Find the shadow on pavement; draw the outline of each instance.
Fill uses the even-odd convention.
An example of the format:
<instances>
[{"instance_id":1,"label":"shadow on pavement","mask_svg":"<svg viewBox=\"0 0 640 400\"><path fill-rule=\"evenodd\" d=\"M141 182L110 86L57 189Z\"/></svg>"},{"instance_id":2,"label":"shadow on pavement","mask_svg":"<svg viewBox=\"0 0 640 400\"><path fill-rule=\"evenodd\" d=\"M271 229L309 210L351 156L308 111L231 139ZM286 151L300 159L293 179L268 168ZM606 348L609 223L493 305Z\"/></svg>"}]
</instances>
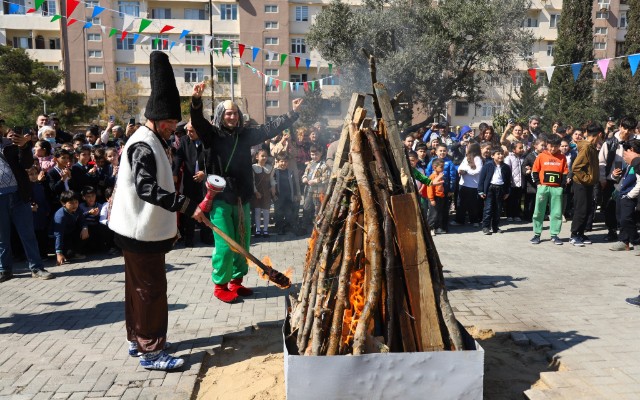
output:
<instances>
[{"instance_id":1,"label":"shadow on pavement","mask_svg":"<svg viewBox=\"0 0 640 400\"><path fill-rule=\"evenodd\" d=\"M446 288L451 291L460 289L479 290L498 288L507 286L517 288L516 282L520 282L525 280L528 278L522 277L516 278L509 275L474 275L476 276L460 277L445 277Z\"/></svg>"}]
</instances>

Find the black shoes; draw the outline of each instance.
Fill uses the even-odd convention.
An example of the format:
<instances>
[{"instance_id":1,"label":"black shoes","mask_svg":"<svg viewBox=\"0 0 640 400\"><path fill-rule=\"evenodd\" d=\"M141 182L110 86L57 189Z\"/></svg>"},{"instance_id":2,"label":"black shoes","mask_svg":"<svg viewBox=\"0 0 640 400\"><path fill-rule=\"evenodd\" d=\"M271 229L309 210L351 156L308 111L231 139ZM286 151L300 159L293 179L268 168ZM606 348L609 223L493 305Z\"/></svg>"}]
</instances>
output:
<instances>
[{"instance_id":1,"label":"black shoes","mask_svg":"<svg viewBox=\"0 0 640 400\"><path fill-rule=\"evenodd\" d=\"M0 272L0 283L7 281L13 278L14 276L12 271L2 271L4 272Z\"/></svg>"}]
</instances>

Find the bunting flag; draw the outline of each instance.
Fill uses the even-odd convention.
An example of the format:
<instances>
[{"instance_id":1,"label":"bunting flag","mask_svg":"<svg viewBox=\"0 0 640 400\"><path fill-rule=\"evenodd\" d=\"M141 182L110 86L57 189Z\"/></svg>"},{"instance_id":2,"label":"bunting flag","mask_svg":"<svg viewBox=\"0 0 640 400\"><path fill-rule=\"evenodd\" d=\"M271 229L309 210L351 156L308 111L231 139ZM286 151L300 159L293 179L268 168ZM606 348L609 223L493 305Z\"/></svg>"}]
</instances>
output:
<instances>
[{"instance_id":1,"label":"bunting flag","mask_svg":"<svg viewBox=\"0 0 640 400\"><path fill-rule=\"evenodd\" d=\"M239 56L242 57L245 49L245 45L243 44L239 44L238 46L239 52Z\"/></svg>"},{"instance_id":2,"label":"bunting flag","mask_svg":"<svg viewBox=\"0 0 640 400\"><path fill-rule=\"evenodd\" d=\"M175 46L176 42L174 41L172 41L170 45L169 50L170 50Z\"/></svg>"},{"instance_id":3,"label":"bunting flag","mask_svg":"<svg viewBox=\"0 0 640 400\"><path fill-rule=\"evenodd\" d=\"M109 33L109 37L111 37L117 33L117 29L113 28L112 27Z\"/></svg>"},{"instance_id":4,"label":"bunting flag","mask_svg":"<svg viewBox=\"0 0 640 400\"><path fill-rule=\"evenodd\" d=\"M163 39L162 41L162 45L163 47L161 48L166 49L168 46L168 41L167 39Z\"/></svg>"},{"instance_id":5,"label":"bunting flag","mask_svg":"<svg viewBox=\"0 0 640 400\"><path fill-rule=\"evenodd\" d=\"M555 68L555 66L550 66L552 67L546 67L544 68L548 79L548 82L551 83L552 76L554 72Z\"/></svg>"},{"instance_id":6,"label":"bunting flag","mask_svg":"<svg viewBox=\"0 0 640 400\"><path fill-rule=\"evenodd\" d=\"M281 80L281 87L283 91L286 89L287 82L283 80L282 82Z\"/></svg>"},{"instance_id":7,"label":"bunting flag","mask_svg":"<svg viewBox=\"0 0 640 400\"><path fill-rule=\"evenodd\" d=\"M301 57L295 56L294 58L295 60L295 64L297 70L299 68L300 58Z\"/></svg>"},{"instance_id":8,"label":"bunting flag","mask_svg":"<svg viewBox=\"0 0 640 400\"><path fill-rule=\"evenodd\" d=\"M139 34L138 33L134 33L133 37L133 41L134 45L136 43L138 38L139 38Z\"/></svg>"},{"instance_id":9,"label":"bunting flag","mask_svg":"<svg viewBox=\"0 0 640 400\"><path fill-rule=\"evenodd\" d=\"M135 18L136 17L126 14L124 14L124 19L122 29L122 31L125 31L131 27L131 25L133 25Z\"/></svg>"},{"instance_id":10,"label":"bunting flag","mask_svg":"<svg viewBox=\"0 0 640 400\"><path fill-rule=\"evenodd\" d=\"M310 84L311 82L311 91L315 91L315 81L311 81Z\"/></svg>"},{"instance_id":11,"label":"bunting flag","mask_svg":"<svg viewBox=\"0 0 640 400\"><path fill-rule=\"evenodd\" d=\"M66 9L67 13L66 12L66 17L69 18L71 14L72 14L79 4L79 1L77 0L67 0L67 5Z\"/></svg>"},{"instance_id":12,"label":"bunting flag","mask_svg":"<svg viewBox=\"0 0 640 400\"><path fill-rule=\"evenodd\" d=\"M145 19L141 19L140 25L138 33L142 33L152 22L151 20Z\"/></svg>"},{"instance_id":13,"label":"bunting flag","mask_svg":"<svg viewBox=\"0 0 640 400\"><path fill-rule=\"evenodd\" d=\"M303 85L304 90L306 93L309 89L308 82L304 82Z\"/></svg>"},{"instance_id":14,"label":"bunting flag","mask_svg":"<svg viewBox=\"0 0 640 400\"><path fill-rule=\"evenodd\" d=\"M290 87L290 91L294 91L294 84L293 82L289 82Z\"/></svg>"},{"instance_id":15,"label":"bunting flag","mask_svg":"<svg viewBox=\"0 0 640 400\"><path fill-rule=\"evenodd\" d=\"M271 63L275 58L275 55L273 51L268 51L268 61L270 65Z\"/></svg>"},{"instance_id":16,"label":"bunting flag","mask_svg":"<svg viewBox=\"0 0 640 400\"><path fill-rule=\"evenodd\" d=\"M320 79L319 82L319 87L321 91L323 87L323 79Z\"/></svg>"},{"instance_id":17,"label":"bunting flag","mask_svg":"<svg viewBox=\"0 0 640 400\"><path fill-rule=\"evenodd\" d=\"M106 33L106 28L108 28L102 25L100 27L103 34Z\"/></svg>"},{"instance_id":18,"label":"bunting flag","mask_svg":"<svg viewBox=\"0 0 640 400\"><path fill-rule=\"evenodd\" d=\"M532 68L529 68L528 71L528 73L532 80L535 85L537 82L537 73L536 69Z\"/></svg>"},{"instance_id":19,"label":"bunting flag","mask_svg":"<svg viewBox=\"0 0 640 400\"><path fill-rule=\"evenodd\" d=\"M93 25L93 23L89 21L88 22L87 21L83 27L83 29L88 29L92 27Z\"/></svg>"},{"instance_id":20,"label":"bunting flag","mask_svg":"<svg viewBox=\"0 0 640 400\"><path fill-rule=\"evenodd\" d=\"M121 41L125 41L124 40L126 37L128 33L128 32L123 30L121 36Z\"/></svg>"},{"instance_id":21,"label":"bunting flag","mask_svg":"<svg viewBox=\"0 0 640 400\"><path fill-rule=\"evenodd\" d=\"M26 12L26 14L34 13L37 10L34 8L29 8Z\"/></svg>"},{"instance_id":22,"label":"bunting flag","mask_svg":"<svg viewBox=\"0 0 640 400\"><path fill-rule=\"evenodd\" d=\"M213 36L211 35L205 35L204 38L204 45L205 51L206 53L210 53L213 48L212 46L212 42Z\"/></svg>"},{"instance_id":23,"label":"bunting flag","mask_svg":"<svg viewBox=\"0 0 640 400\"><path fill-rule=\"evenodd\" d=\"M309 70L311 64L311 60L309 59L305 59L306 67L307 70Z\"/></svg>"},{"instance_id":24,"label":"bunting flag","mask_svg":"<svg viewBox=\"0 0 640 400\"><path fill-rule=\"evenodd\" d=\"M268 86L270 82L270 77L266 75L264 77L264 84Z\"/></svg>"},{"instance_id":25,"label":"bunting flag","mask_svg":"<svg viewBox=\"0 0 640 400\"><path fill-rule=\"evenodd\" d=\"M163 33L174 29L174 27L170 25L165 25L160 31L161 35Z\"/></svg>"},{"instance_id":26,"label":"bunting flag","mask_svg":"<svg viewBox=\"0 0 640 400\"><path fill-rule=\"evenodd\" d=\"M156 49L158 49L160 40L159 38L154 38L152 43L152 47Z\"/></svg>"},{"instance_id":27,"label":"bunting flag","mask_svg":"<svg viewBox=\"0 0 640 400\"><path fill-rule=\"evenodd\" d=\"M40 9L40 8L44 2L44 0L36 0L35 3L35 8L36 10Z\"/></svg>"},{"instance_id":28,"label":"bunting flag","mask_svg":"<svg viewBox=\"0 0 640 400\"><path fill-rule=\"evenodd\" d=\"M316 63L317 69L316 73L319 74L320 72L320 63L319 61Z\"/></svg>"},{"instance_id":29,"label":"bunting flag","mask_svg":"<svg viewBox=\"0 0 640 400\"><path fill-rule=\"evenodd\" d=\"M633 77L637 71L638 65L640 62L640 54L633 54L635 55L630 55L628 58L629 64L630 62L630 67L632 74Z\"/></svg>"},{"instance_id":30,"label":"bunting flag","mask_svg":"<svg viewBox=\"0 0 640 400\"><path fill-rule=\"evenodd\" d=\"M280 81L279 79L275 79L274 86L277 89L280 85Z\"/></svg>"},{"instance_id":31,"label":"bunting flag","mask_svg":"<svg viewBox=\"0 0 640 400\"><path fill-rule=\"evenodd\" d=\"M229 47L231 43L229 40L222 40L222 45L221 50L224 57L224 54L226 54L226 52Z\"/></svg>"},{"instance_id":32,"label":"bunting flag","mask_svg":"<svg viewBox=\"0 0 640 400\"><path fill-rule=\"evenodd\" d=\"M578 77L582 67L582 63L574 63L570 65L573 73L574 79L574 81L577 81Z\"/></svg>"},{"instance_id":33,"label":"bunting flag","mask_svg":"<svg viewBox=\"0 0 640 400\"><path fill-rule=\"evenodd\" d=\"M20 12L20 5L12 3L9 3L9 14L19 14Z\"/></svg>"},{"instance_id":34,"label":"bunting flag","mask_svg":"<svg viewBox=\"0 0 640 400\"><path fill-rule=\"evenodd\" d=\"M215 49L214 47L214 51L217 57L218 55L219 57L219 53L218 49Z\"/></svg>"},{"instance_id":35,"label":"bunting flag","mask_svg":"<svg viewBox=\"0 0 640 400\"><path fill-rule=\"evenodd\" d=\"M611 59L602 59L597 61L598 66L601 71L603 75L603 78L606 79L607 73Z\"/></svg>"},{"instance_id":36,"label":"bunting flag","mask_svg":"<svg viewBox=\"0 0 640 400\"><path fill-rule=\"evenodd\" d=\"M96 6L95 6L93 10L91 18L93 18L92 19L96 17L106 9L104 7Z\"/></svg>"},{"instance_id":37,"label":"bunting flag","mask_svg":"<svg viewBox=\"0 0 640 400\"><path fill-rule=\"evenodd\" d=\"M68 27L75 23L76 21L77 23L77 20L73 18L67 18L67 27Z\"/></svg>"},{"instance_id":38,"label":"bunting flag","mask_svg":"<svg viewBox=\"0 0 640 400\"><path fill-rule=\"evenodd\" d=\"M192 49L190 44L187 44L186 47L186 49L190 54Z\"/></svg>"},{"instance_id":39,"label":"bunting flag","mask_svg":"<svg viewBox=\"0 0 640 400\"><path fill-rule=\"evenodd\" d=\"M333 66L330 62L328 65L329 71L329 75L332 75L332 70Z\"/></svg>"},{"instance_id":40,"label":"bunting flag","mask_svg":"<svg viewBox=\"0 0 640 400\"><path fill-rule=\"evenodd\" d=\"M280 65L281 67L284 63L287 57L287 54L280 54Z\"/></svg>"},{"instance_id":41,"label":"bunting flag","mask_svg":"<svg viewBox=\"0 0 640 400\"><path fill-rule=\"evenodd\" d=\"M253 47L252 50L252 62L255 62L255 60L260 50L261 49L257 47Z\"/></svg>"},{"instance_id":42,"label":"bunting flag","mask_svg":"<svg viewBox=\"0 0 640 400\"><path fill-rule=\"evenodd\" d=\"M143 36L142 41L141 39L140 44L144 43L150 40L150 36Z\"/></svg>"}]
</instances>

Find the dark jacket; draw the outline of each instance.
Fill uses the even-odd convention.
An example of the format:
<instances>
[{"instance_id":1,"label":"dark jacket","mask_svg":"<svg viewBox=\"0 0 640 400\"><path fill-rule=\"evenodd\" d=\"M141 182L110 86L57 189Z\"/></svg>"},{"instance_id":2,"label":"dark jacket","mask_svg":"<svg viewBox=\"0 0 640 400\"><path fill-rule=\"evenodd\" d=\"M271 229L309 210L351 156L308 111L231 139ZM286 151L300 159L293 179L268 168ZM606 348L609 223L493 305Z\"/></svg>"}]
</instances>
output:
<instances>
[{"instance_id":1,"label":"dark jacket","mask_svg":"<svg viewBox=\"0 0 640 400\"><path fill-rule=\"evenodd\" d=\"M208 149L206 151L202 143L199 146L187 135L180 138L180 144L173 158L173 164L172 168L174 177L180 176L181 167L183 176L182 180L183 188L183 193L193 201L201 201L204 197L205 181L199 182L195 182L192 177L196 174L195 168L197 160L198 165L198 169L208 175L209 171L206 165Z\"/></svg>"},{"instance_id":2,"label":"dark jacket","mask_svg":"<svg viewBox=\"0 0 640 400\"><path fill-rule=\"evenodd\" d=\"M87 165L82 165L79 163L75 163L71 168L71 178L69 182L70 189L76 191L74 192L80 193L85 186L91 186L96 188L98 184L98 176L94 174L89 174L91 167Z\"/></svg>"},{"instance_id":3,"label":"dark jacket","mask_svg":"<svg viewBox=\"0 0 640 400\"><path fill-rule=\"evenodd\" d=\"M526 188L526 192L531 194L537 192L537 184L533 180L531 173L524 172L528 165L532 171L533 170L533 166L538 155L536 151L532 149L525 157L523 164L523 175L525 178Z\"/></svg>"},{"instance_id":4,"label":"dark jacket","mask_svg":"<svg viewBox=\"0 0 640 400\"><path fill-rule=\"evenodd\" d=\"M480 194L484 194L488 193L491 184L491 180L496 169L496 163L492 160L484 163L479 176L478 191ZM500 165L503 181L504 181L503 188L505 194L509 194L511 187L511 169L508 165L503 162Z\"/></svg>"},{"instance_id":5,"label":"dark jacket","mask_svg":"<svg viewBox=\"0 0 640 400\"><path fill-rule=\"evenodd\" d=\"M33 166L34 160L32 149L32 144L30 141L23 147L19 147L13 144L5 144L5 146L1 148L2 155L3 155L9 165L18 185L18 192L21 199L26 202L30 201L32 194L31 184L28 177L26 170L32 166ZM9 139L4 138L0 138L5 142Z\"/></svg>"},{"instance_id":6,"label":"dark jacket","mask_svg":"<svg viewBox=\"0 0 640 400\"><path fill-rule=\"evenodd\" d=\"M208 172L221 176L226 180L227 184L223 192L217 195L216 200L223 200L230 204L236 205L238 196L244 204L251 199L254 191L251 152L251 147L261 143L276 136L284 130L290 127L299 117L298 112L293 112L280 116L265 124L255 127L241 127L231 130L216 127L204 118L202 111L202 102L200 98L192 98L191 111L191 122L206 148L211 149L211 155L207 163Z\"/></svg>"}]
</instances>

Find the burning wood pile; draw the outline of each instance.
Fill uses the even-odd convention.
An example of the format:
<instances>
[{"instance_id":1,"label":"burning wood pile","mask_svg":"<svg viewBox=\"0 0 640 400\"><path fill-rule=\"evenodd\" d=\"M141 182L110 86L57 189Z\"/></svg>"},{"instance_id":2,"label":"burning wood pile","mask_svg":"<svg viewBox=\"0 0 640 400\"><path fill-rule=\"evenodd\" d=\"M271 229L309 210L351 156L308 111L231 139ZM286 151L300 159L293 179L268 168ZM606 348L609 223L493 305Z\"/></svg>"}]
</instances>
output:
<instances>
[{"instance_id":1,"label":"burning wood pile","mask_svg":"<svg viewBox=\"0 0 640 400\"><path fill-rule=\"evenodd\" d=\"M304 355L334 355L397 352L464 350L461 332L448 301L440 260L419 207L413 180L394 117L392 101L382 83L375 83L374 108L376 112L375 121L366 117L363 94L353 94L335 158L331 182L313 231L305 261L302 285L297 297L291 296L290 329L287 339L289 352Z\"/></svg>"}]
</instances>

